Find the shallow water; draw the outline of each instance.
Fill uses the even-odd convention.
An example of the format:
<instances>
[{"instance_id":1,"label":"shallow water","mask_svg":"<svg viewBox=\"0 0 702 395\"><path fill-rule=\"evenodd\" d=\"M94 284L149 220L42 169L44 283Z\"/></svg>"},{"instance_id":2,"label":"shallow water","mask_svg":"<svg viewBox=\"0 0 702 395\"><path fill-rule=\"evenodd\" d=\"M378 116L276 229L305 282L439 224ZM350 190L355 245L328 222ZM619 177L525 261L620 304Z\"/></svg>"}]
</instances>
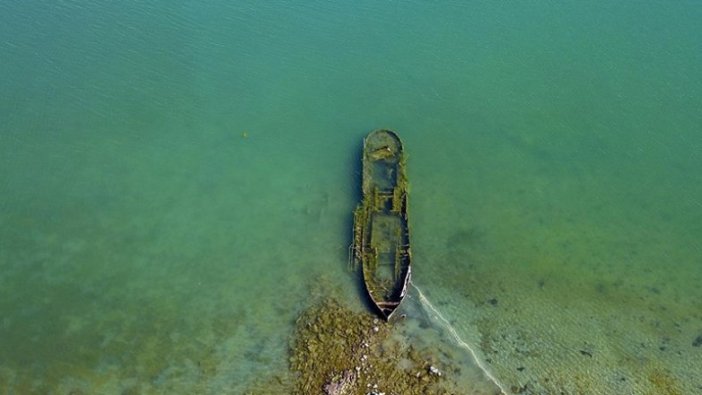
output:
<instances>
[{"instance_id":1,"label":"shallow water","mask_svg":"<svg viewBox=\"0 0 702 395\"><path fill-rule=\"evenodd\" d=\"M154 0L127 5L98 2L3 2L0 6L0 267L0 389L10 393L123 393L240 393L264 373L286 370L287 337L316 280L334 284L355 308L363 308L346 264L351 212L358 198L360 140L372 129L385 126L399 131L409 155L415 284L508 390L581 392L668 393L702 391L702 349L693 345L702 332L702 200L702 105L700 10L694 3L551 5L484 3L429 5L418 2L305 2L169 3Z\"/></svg>"}]
</instances>

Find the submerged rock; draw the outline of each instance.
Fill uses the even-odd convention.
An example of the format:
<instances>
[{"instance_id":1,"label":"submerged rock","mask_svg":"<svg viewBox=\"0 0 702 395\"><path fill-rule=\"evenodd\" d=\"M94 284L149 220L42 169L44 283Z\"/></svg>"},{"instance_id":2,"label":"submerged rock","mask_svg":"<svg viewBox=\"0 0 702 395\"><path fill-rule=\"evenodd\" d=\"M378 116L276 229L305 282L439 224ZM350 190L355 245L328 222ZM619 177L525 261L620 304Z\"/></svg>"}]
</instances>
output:
<instances>
[{"instance_id":1,"label":"submerged rock","mask_svg":"<svg viewBox=\"0 0 702 395\"><path fill-rule=\"evenodd\" d=\"M298 318L295 334L291 346L290 368L295 378L292 393L297 394L354 395L365 395L369 393L402 394L409 395L430 393L439 395L450 393L440 387L445 377L434 373L440 371L430 363L431 357L420 353L392 336L392 325L379 322L369 313L355 312L333 299L322 301L306 311Z\"/></svg>"},{"instance_id":2,"label":"submerged rock","mask_svg":"<svg viewBox=\"0 0 702 395\"><path fill-rule=\"evenodd\" d=\"M357 378L356 374L352 370L348 370L343 372L341 377L337 380L333 381L329 383L324 386L324 395L347 395L354 385Z\"/></svg>"}]
</instances>

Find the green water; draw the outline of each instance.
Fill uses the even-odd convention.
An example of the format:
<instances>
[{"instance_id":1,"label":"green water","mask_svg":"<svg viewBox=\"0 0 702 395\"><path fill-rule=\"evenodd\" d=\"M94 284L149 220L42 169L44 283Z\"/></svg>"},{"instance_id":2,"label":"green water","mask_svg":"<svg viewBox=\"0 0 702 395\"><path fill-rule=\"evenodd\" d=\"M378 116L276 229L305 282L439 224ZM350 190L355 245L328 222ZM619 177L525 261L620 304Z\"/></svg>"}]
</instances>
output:
<instances>
[{"instance_id":1,"label":"green water","mask_svg":"<svg viewBox=\"0 0 702 395\"><path fill-rule=\"evenodd\" d=\"M702 349L692 343L702 332L702 74L702 9L694 2L613 3L421 2L169 2L153 0L123 3L96 2L4 1L0 10L0 393L240 393L272 372L285 372L290 328L320 277L361 309L353 277L345 271L352 210L358 198L358 159L362 137L376 127L397 129L408 151L415 283L506 388L524 393L702 393Z\"/></svg>"}]
</instances>

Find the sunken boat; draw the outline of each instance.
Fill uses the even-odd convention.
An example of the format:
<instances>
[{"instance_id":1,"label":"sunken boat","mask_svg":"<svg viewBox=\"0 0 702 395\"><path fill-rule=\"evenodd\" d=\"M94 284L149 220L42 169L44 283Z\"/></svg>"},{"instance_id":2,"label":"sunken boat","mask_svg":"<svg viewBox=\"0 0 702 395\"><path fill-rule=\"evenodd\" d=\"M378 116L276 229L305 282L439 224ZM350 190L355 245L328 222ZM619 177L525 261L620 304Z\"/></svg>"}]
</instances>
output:
<instances>
[{"instance_id":1,"label":"sunken boat","mask_svg":"<svg viewBox=\"0 0 702 395\"><path fill-rule=\"evenodd\" d=\"M406 295L411 273L411 258L407 200L408 196L408 184L406 176L406 164L401 140L395 132L388 130L374 130L364 140L362 163L362 200L354 212L354 233L351 253L354 267L361 267L366 290L371 301L385 320L389 320Z\"/></svg>"}]
</instances>

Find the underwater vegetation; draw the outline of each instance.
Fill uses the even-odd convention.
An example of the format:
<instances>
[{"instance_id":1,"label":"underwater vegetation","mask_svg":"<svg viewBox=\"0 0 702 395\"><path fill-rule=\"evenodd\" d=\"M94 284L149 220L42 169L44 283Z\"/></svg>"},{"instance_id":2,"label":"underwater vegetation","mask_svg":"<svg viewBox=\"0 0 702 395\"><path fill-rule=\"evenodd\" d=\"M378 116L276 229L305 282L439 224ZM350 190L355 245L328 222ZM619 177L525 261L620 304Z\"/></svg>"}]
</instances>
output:
<instances>
[{"instance_id":1,"label":"underwater vegetation","mask_svg":"<svg viewBox=\"0 0 702 395\"><path fill-rule=\"evenodd\" d=\"M333 297L321 300L307 309L297 318L295 331L291 341L289 362L290 376L269 378L251 390L251 394L274 390L284 393L337 395L396 394L410 395L417 394L449 394L460 393L456 383L450 377L455 368L448 365L430 350L417 348L398 335L393 323L387 323L369 312L354 311Z\"/></svg>"}]
</instances>

